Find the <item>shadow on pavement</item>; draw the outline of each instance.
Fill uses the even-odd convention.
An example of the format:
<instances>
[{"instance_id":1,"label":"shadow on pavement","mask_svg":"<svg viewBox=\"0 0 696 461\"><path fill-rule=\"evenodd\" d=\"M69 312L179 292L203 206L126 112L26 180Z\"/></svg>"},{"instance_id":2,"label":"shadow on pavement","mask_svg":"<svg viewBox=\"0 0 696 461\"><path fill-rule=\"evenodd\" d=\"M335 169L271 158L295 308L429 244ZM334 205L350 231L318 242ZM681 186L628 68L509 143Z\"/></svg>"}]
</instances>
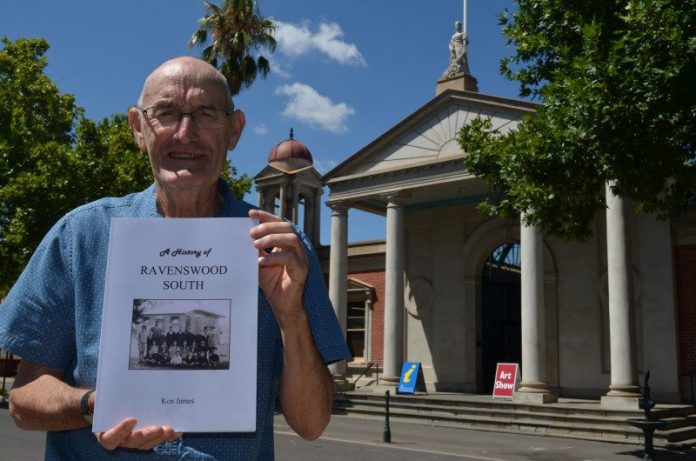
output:
<instances>
[{"instance_id":1,"label":"shadow on pavement","mask_svg":"<svg viewBox=\"0 0 696 461\"><path fill-rule=\"evenodd\" d=\"M654 459L657 461L677 461L696 460L696 454L694 451L670 450L659 448L655 448L655 454ZM639 449L617 452L617 454L633 457L638 460L643 460L644 453L641 447Z\"/></svg>"}]
</instances>

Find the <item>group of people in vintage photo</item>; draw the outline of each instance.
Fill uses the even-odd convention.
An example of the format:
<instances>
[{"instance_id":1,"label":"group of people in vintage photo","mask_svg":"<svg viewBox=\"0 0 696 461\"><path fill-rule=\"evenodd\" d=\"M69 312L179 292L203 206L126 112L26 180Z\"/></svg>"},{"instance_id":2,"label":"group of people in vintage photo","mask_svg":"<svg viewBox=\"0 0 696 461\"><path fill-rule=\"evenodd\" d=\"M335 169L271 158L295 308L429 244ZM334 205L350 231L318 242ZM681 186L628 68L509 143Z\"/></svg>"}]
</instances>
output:
<instances>
[{"instance_id":1,"label":"group of people in vintage photo","mask_svg":"<svg viewBox=\"0 0 696 461\"><path fill-rule=\"evenodd\" d=\"M165 330L162 320L157 320L154 326L150 327L145 323L134 324L136 334L138 355L136 368L156 367L161 368L192 368L211 369L227 368L228 362L221 362L219 348L219 332L214 325L204 326L201 331L194 333L188 326L183 332L178 324L172 324ZM133 353L131 353L131 364L133 364Z\"/></svg>"}]
</instances>

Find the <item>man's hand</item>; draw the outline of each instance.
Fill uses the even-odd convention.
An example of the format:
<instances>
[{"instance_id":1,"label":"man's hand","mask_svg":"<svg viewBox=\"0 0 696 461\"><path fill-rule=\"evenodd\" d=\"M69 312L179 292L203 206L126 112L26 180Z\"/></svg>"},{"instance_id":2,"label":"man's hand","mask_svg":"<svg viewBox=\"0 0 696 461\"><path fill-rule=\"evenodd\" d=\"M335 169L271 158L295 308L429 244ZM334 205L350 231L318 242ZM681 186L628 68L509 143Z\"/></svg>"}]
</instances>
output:
<instances>
[{"instance_id":1,"label":"man's hand","mask_svg":"<svg viewBox=\"0 0 696 461\"><path fill-rule=\"evenodd\" d=\"M304 246L294 231L292 224L272 214L258 210L249 210L249 217L258 219L260 223L249 232L259 253L259 284L274 313L279 326L283 343L284 363L279 392L280 406L287 422L303 438L311 440L318 438L330 420L333 395L333 387L330 375L317 350L312 337L307 315L302 300L308 273L308 257Z\"/></svg>"},{"instance_id":2,"label":"man's hand","mask_svg":"<svg viewBox=\"0 0 696 461\"><path fill-rule=\"evenodd\" d=\"M64 370L50 368L23 360L20 364L13 388L10 394L10 413L18 427L29 430L56 431L72 430L89 425L81 414L80 401L87 389L70 386L63 381ZM97 440L106 450L113 450L120 447L148 450L161 443L175 440L182 436L170 427L151 426L132 432L137 422L132 418L128 418L107 432L96 434ZM92 411L94 407L96 394L92 393L89 397L88 405Z\"/></svg>"},{"instance_id":3,"label":"man's hand","mask_svg":"<svg viewBox=\"0 0 696 461\"><path fill-rule=\"evenodd\" d=\"M137 423L136 418L128 418L113 428L105 432L95 434L99 443L107 450L113 450L117 448L129 448L143 450L149 450L162 443L177 440L182 434L174 431L174 429L168 426L149 426L139 430L133 431Z\"/></svg>"},{"instance_id":4,"label":"man's hand","mask_svg":"<svg viewBox=\"0 0 696 461\"><path fill-rule=\"evenodd\" d=\"M249 217L259 220L259 225L251 229L250 234L254 241L254 245L259 251L259 284L266 298L269 302L282 329L286 320L291 320L302 308L302 298L308 270L307 254L303 245L294 230L292 224L275 215L259 210L249 210ZM265 250L270 249L270 254Z\"/></svg>"}]
</instances>

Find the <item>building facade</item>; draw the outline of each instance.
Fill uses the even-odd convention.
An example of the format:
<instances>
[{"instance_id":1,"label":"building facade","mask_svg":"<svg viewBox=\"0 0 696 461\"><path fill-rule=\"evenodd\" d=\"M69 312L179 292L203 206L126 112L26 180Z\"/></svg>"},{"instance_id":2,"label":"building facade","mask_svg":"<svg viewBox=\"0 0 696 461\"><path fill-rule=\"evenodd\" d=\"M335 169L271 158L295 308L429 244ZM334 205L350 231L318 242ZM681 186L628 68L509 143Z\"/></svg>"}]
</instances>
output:
<instances>
[{"instance_id":1,"label":"building facade","mask_svg":"<svg viewBox=\"0 0 696 461\"><path fill-rule=\"evenodd\" d=\"M496 362L520 363L523 379L516 399L552 403L558 396L600 399L606 407L636 407L644 372L650 369L652 394L661 402L691 401L696 357L696 218L686 215L678 222L666 222L631 212L631 206L607 190L607 213L596 216L590 240L570 243L542 233L518 220L495 218L482 214L477 205L493 193L483 180L465 172L462 152L456 140L458 130L474 117L490 117L494 130L514 130L521 118L534 113L535 104L481 94L462 76L439 83L437 96L321 178L330 191L327 204L331 209L331 245L320 250L328 276L330 296L357 360L380 364L383 382L396 383L403 361L420 361L428 391L490 392ZM386 216L386 242L348 242L347 238L351 208ZM347 370L340 364L332 369L339 383Z\"/></svg>"}]
</instances>

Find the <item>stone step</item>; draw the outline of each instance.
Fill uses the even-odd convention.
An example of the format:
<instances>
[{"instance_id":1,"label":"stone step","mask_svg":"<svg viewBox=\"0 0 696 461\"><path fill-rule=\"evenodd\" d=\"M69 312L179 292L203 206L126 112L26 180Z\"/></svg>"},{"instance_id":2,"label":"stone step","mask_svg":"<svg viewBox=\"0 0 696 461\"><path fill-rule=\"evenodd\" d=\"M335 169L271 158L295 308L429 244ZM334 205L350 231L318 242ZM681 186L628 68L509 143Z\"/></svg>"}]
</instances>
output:
<instances>
[{"instance_id":1,"label":"stone step","mask_svg":"<svg viewBox=\"0 0 696 461\"><path fill-rule=\"evenodd\" d=\"M660 431L656 434L659 434L663 432L666 433L666 438L668 442L673 443L678 443L682 444L688 441L696 438L696 427L692 426L683 426L676 429L667 428L663 431Z\"/></svg>"},{"instance_id":2,"label":"stone step","mask_svg":"<svg viewBox=\"0 0 696 461\"><path fill-rule=\"evenodd\" d=\"M404 404L408 407L421 406L425 408L461 408L471 412L479 408L496 409L508 412L526 410L541 414L586 415L617 419L641 418L645 415L642 410L621 410L597 408L584 408L580 405L571 403L564 404L544 405L529 404L504 400L483 399L479 398L467 400L450 399L434 396L420 395L410 396L396 395L390 397L390 407L397 407ZM664 419L674 417L687 417L693 415L690 421L696 423L696 407L681 405L660 405L651 412L652 416L657 419ZM350 401L367 405L384 406L384 396L378 394L356 393L345 393L337 396L337 400L346 399Z\"/></svg>"},{"instance_id":3,"label":"stone step","mask_svg":"<svg viewBox=\"0 0 696 461\"><path fill-rule=\"evenodd\" d=\"M531 411L520 410L513 412L501 410L480 408L473 411L456 408L427 408L419 406L398 405L393 407L390 403L390 415L406 415L426 419L446 419L455 421L460 420L476 420L482 418L492 421L504 421L510 423L521 421L532 421L536 424L552 425L559 424L572 424L580 426L591 426L595 428L606 430L614 430L617 426L621 427L620 431L624 432L630 428L623 418L612 418L577 415L570 416L541 414ZM350 413L364 413L384 414L384 408L370 405L360 405L352 404L347 406L337 401L336 410L343 410Z\"/></svg>"},{"instance_id":4,"label":"stone step","mask_svg":"<svg viewBox=\"0 0 696 461\"><path fill-rule=\"evenodd\" d=\"M663 428L663 430L673 430L687 428L692 428L696 429L696 424L692 421L687 418L681 417L671 417L667 418L661 418L660 420L667 423Z\"/></svg>"},{"instance_id":5,"label":"stone step","mask_svg":"<svg viewBox=\"0 0 696 461\"><path fill-rule=\"evenodd\" d=\"M583 423L576 421L543 421L531 415L527 418L486 415L454 415L405 411L390 412L390 417L394 420L400 420L412 422L422 422L426 421L430 424L489 430L503 430L515 432L608 441L607 440L640 444L643 440L643 436L641 431L620 421L614 424L608 423L600 425L595 423ZM659 445L666 445L683 441L692 436L693 432L689 432L676 437L669 432L660 432L655 435L655 443ZM384 419L384 412L377 412L373 408L357 407L351 409L348 414L366 416L375 419Z\"/></svg>"},{"instance_id":6,"label":"stone step","mask_svg":"<svg viewBox=\"0 0 696 461\"><path fill-rule=\"evenodd\" d=\"M496 411L506 413L529 412L550 417L565 417L586 416L596 418L600 420L624 420L630 418L641 418L644 413L637 411L598 410L570 408L551 406L520 404L509 402L443 401L419 399L407 400L390 398L390 408L420 408L424 411L441 410L452 412L462 412L475 413L479 411L487 412ZM338 396L335 401L348 405L358 404L378 408L384 408L384 398L378 398L344 397ZM661 412L653 412L654 417L663 419L681 416L679 411L666 410Z\"/></svg>"},{"instance_id":7,"label":"stone step","mask_svg":"<svg viewBox=\"0 0 696 461\"><path fill-rule=\"evenodd\" d=\"M642 434L629 428L628 431L611 431L593 427L583 427L575 425L546 425L532 419L527 420L521 419L513 420L506 418L486 417L464 418L447 418L437 417L431 418L421 414L390 414L390 418L395 421L418 423L428 422L430 424L479 430L486 430L500 432L508 432L574 438L590 440L608 441L638 444L642 442ZM351 412L352 416L364 417L377 420L384 420L384 414ZM657 436L655 440L656 445L661 445Z\"/></svg>"},{"instance_id":8,"label":"stone step","mask_svg":"<svg viewBox=\"0 0 696 461\"><path fill-rule=\"evenodd\" d=\"M689 449L693 449L696 445L696 438L691 438L693 439L688 439L680 442L678 443L671 444L670 447L673 447L677 449L683 449L681 450Z\"/></svg>"},{"instance_id":9,"label":"stone step","mask_svg":"<svg viewBox=\"0 0 696 461\"><path fill-rule=\"evenodd\" d=\"M571 404L537 405L506 401L491 401L479 399L451 399L429 396L395 396L390 399L390 417L399 420L468 428L509 432L514 432L640 444L644 441L642 431L626 423L626 418L643 418L643 412L583 408ZM665 416L666 426L655 434L655 444L661 446L679 445L690 446L692 439L696 439L696 425L688 416L696 411L693 407L665 406L657 412ZM377 419L384 419L384 397L378 394L351 393L335 396L335 412Z\"/></svg>"},{"instance_id":10,"label":"stone step","mask_svg":"<svg viewBox=\"0 0 696 461\"><path fill-rule=\"evenodd\" d=\"M390 401L390 413L395 414L405 412L422 414L426 416L455 417L464 416L468 417L489 416L496 416L513 419L528 417L536 417L537 420L550 422L568 420L576 420L599 425L614 425L619 422L623 423L626 418L585 415L548 414L520 409L515 410L478 407L467 408L459 406L455 407L435 406L428 407L421 405L398 404L392 405ZM336 401L336 408L351 411L384 413L384 406L345 401Z\"/></svg>"}]
</instances>

